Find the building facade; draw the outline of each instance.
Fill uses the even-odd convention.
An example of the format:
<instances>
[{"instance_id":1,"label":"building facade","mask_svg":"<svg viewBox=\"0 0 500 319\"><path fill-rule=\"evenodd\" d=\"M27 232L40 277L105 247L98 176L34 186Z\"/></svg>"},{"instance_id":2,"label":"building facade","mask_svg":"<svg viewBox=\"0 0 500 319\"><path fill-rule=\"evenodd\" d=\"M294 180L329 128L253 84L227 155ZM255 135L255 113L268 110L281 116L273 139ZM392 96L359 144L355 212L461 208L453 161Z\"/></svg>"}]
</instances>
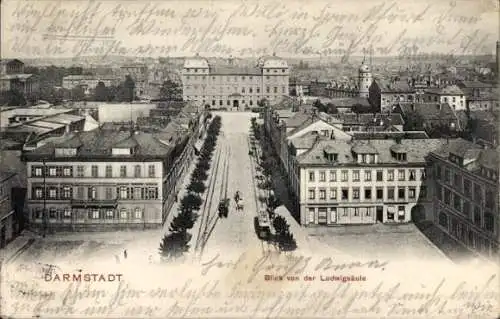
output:
<instances>
[{"instance_id":1,"label":"building facade","mask_svg":"<svg viewBox=\"0 0 500 319\"><path fill-rule=\"evenodd\" d=\"M443 88L439 89L438 88L425 90L423 96L422 95L423 101L420 102L428 102L447 103L451 106L453 110L457 111L466 109L466 100L465 93L456 85L450 85Z\"/></svg>"},{"instance_id":2,"label":"building facade","mask_svg":"<svg viewBox=\"0 0 500 319\"><path fill-rule=\"evenodd\" d=\"M12 181L16 174L11 172L0 172L0 248L4 248L7 243L12 240L16 232L15 211L12 204Z\"/></svg>"},{"instance_id":3,"label":"building facade","mask_svg":"<svg viewBox=\"0 0 500 319\"><path fill-rule=\"evenodd\" d=\"M26 95L30 95L38 93L39 89L39 83L35 75L29 74L24 74L24 63L17 59L8 59L6 60L0 60L0 92L12 90L16 90Z\"/></svg>"},{"instance_id":4,"label":"building facade","mask_svg":"<svg viewBox=\"0 0 500 319\"><path fill-rule=\"evenodd\" d=\"M430 162L432 166L435 193L434 200L434 220L436 225L447 235L451 237L469 249L486 257L494 258L498 257L498 250L500 238L499 219L499 165L497 149L485 149L468 141L460 139L448 143L441 149L430 153Z\"/></svg>"},{"instance_id":5,"label":"building facade","mask_svg":"<svg viewBox=\"0 0 500 319\"><path fill-rule=\"evenodd\" d=\"M66 89L70 90L80 85L84 90L85 94L90 94L92 90L96 88L99 82L103 82L106 87L110 87L119 83L119 80L115 78L105 77L98 77L91 75L70 75L63 77L62 87Z\"/></svg>"},{"instance_id":6,"label":"building facade","mask_svg":"<svg viewBox=\"0 0 500 319\"><path fill-rule=\"evenodd\" d=\"M430 184L427 175L425 157L429 151L441 145L441 140L415 140L398 141L389 140L355 141L327 140L320 140L309 150L295 157L291 169L296 180L292 185L298 185L293 191L297 196L301 224L305 226L320 225L371 224L379 222L384 223L406 223L412 221L412 214L417 210L425 211L431 204L429 193Z\"/></svg>"},{"instance_id":7,"label":"building facade","mask_svg":"<svg viewBox=\"0 0 500 319\"><path fill-rule=\"evenodd\" d=\"M175 195L181 186L180 182L194 156L194 145L198 138L197 119L189 129L192 134L187 134L182 138L177 138L166 132L147 132L98 128L92 131L75 134L64 142L43 146L25 155L27 166L27 197L30 210L29 221L34 227L59 230L82 230L87 231L108 229L161 227L174 201Z\"/></svg>"},{"instance_id":8,"label":"building facade","mask_svg":"<svg viewBox=\"0 0 500 319\"><path fill-rule=\"evenodd\" d=\"M258 63L256 67L236 67L230 58L228 65L223 66L209 65L207 60L198 56L198 57L186 60L183 67L182 74L183 100L190 100L201 101L204 105L208 105L212 108L231 108L242 109L246 107L256 107L259 100L265 99L271 102L280 100L284 96L289 96L289 69L286 61L275 56L261 59Z\"/></svg>"}]
</instances>

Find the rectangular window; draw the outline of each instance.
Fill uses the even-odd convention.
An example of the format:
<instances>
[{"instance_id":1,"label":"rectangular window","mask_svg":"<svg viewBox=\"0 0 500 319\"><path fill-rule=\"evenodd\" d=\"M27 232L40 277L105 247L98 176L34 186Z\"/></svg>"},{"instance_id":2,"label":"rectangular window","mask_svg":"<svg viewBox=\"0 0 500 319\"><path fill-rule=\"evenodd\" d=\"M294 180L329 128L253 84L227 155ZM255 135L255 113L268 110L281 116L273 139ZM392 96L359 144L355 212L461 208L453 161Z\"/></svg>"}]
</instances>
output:
<instances>
[{"instance_id":1,"label":"rectangular window","mask_svg":"<svg viewBox=\"0 0 500 319\"><path fill-rule=\"evenodd\" d=\"M410 187L409 190L409 198L411 199L415 199L416 197L416 188L414 187Z\"/></svg>"},{"instance_id":2,"label":"rectangular window","mask_svg":"<svg viewBox=\"0 0 500 319\"><path fill-rule=\"evenodd\" d=\"M394 170L388 170L387 175L387 180L390 181L394 181Z\"/></svg>"},{"instance_id":3,"label":"rectangular window","mask_svg":"<svg viewBox=\"0 0 500 319\"><path fill-rule=\"evenodd\" d=\"M55 208L50 208L49 211L49 218L52 219L56 219L57 217L57 212Z\"/></svg>"},{"instance_id":4,"label":"rectangular window","mask_svg":"<svg viewBox=\"0 0 500 319\"><path fill-rule=\"evenodd\" d=\"M474 183L474 199L476 203L482 204L483 200L482 191L482 187L479 185Z\"/></svg>"},{"instance_id":5,"label":"rectangular window","mask_svg":"<svg viewBox=\"0 0 500 319\"><path fill-rule=\"evenodd\" d=\"M390 200L394 200L395 198L395 189L394 187L391 187L387 188L387 199Z\"/></svg>"},{"instance_id":6,"label":"rectangular window","mask_svg":"<svg viewBox=\"0 0 500 319\"><path fill-rule=\"evenodd\" d=\"M326 190L324 189L320 189L319 192L319 199L322 200L326 200Z\"/></svg>"},{"instance_id":7,"label":"rectangular window","mask_svg":"<svg viewBox=\"0 0 500 319\"><path fill-rule=\"evenodd\" d=\"M372 192L371 188L365 188L364 193L364 199L367 200L371 200L372 196Z\"/></svg>"},{"instance_id":8,"label":"rectangular window","mask_svg":"<svg viewBox=\"0 0 500 319\"><path fill-rule=\"evenodd\" d=\"M77 177L84 177L84 166L79 165L78 167L77 165Z\"/></svg>"},{"instance_id":9,"label":"rectangular window","mask_svg":"<svg viewBox=\"0 0 500 319\"><path fill-rule=\"evenodd\" d=\"M336 171L332 170L330 172L330 182L335 182L336 180Z\"/></svg>"},{"instance_id":10,"label":"rectangular window","mask_svg":"<svg viewBox=\"0 0 500 319\"><path fill-rule=\"evenodd\" d=\"M155 165L149 165L148 168L148 176L152 178L153 177L155 177Z\"/></svg>"},{"instance_id":11,"label":"rectangular window","mask_svg":"<svg viewBox=\"0 0 500 319\"><path fill-rule=\"evenodd\" d=\"M138 208L135 209L135 213L134 215L136 219L141 219L143 217L143 213L142 210L141 210Z\"/></svg>"},{"instance_id":12,"label":"rectangular window","mask_svg":"<svg viewBox=\"0 0 500 319\"><path fill-rule=\"evenodd\" d=\"M360 198L360 192L359 188L353 188L353 200L359 200Z\"/></svg>"},{"instance_id":13,"label":"rectangular window","mask_svg":"<svg viewBox=\"0 0 500 319\"><path fill-rule=\"evenodd\" d=\"M357 216L355 217L359 216L359 212L360 214L359 209L360 208L355 207L357 208L354 208L354 216Z\"/></svg>"},{"instance_id":14,"label":"rectangular window","mask_svg":"<svg viewBox=\"0 0 500 319\"><path fill-rule=\"evenodd\" d=\"M141 177L141 166L139 165L135 165L134 170L134 177L138 178Z\"/></svg>"},{"instance_id":15,"label":"rectangular window","mask_svg":"<svg viewBox=\"0 0 500 319\"><path fill-rule=\"evenodd\" d=\"M342 200L348 200L349 198L349 190L346 188L344 188L341 190L342 194Z\"/></svg>"},{"instance_id":16,"label":"rectangular window","mask_svg":"<svg viewBox=\"0 0 500 319\"><path fill-rule=\"evenodd\" d=\"M125 168L128 168L124 165L121 165L120 168L120 177L126 177L127 175L127 169Z\"/></svg>"},{"instance_id":17,"label":"rectangular window","mask_svg":"<svg viewBox=\"0 0 500 319\"><path fill-rule=\"evenodd\" d=\"M377 171L376 174L376 180L379 181L383 181L383 171Z\"/></svg>"},{"instance_id":18,"label":"rectangular window","mask_svg":"<svg viewBox=\"0 0 500 319\"><path fill-rule=\"evenodd\" d=\"M446 187L444 190L444 202L448 205L452 204L451 203L451 194L450 189L449 191Z\"/></svg>"},{"instance_id":19,"label":"rectangular window","mask_svg":"<svg viewBox=\"0 0 500 319\"><path fill-rule=\"evenodd\" d=\"M406 176L405 175L405 170L398 170L398 180L401 181L405 181Z\"/></svg>"},{"instance_id":20,"label":"rectangular window","mask_svg":"<svg viewBox=\"0 0 500 319\"><path fill-rule=\"evenodd\" d=\"M33 171L33 175L36 177L39 177L43 175L43 171L42 167L35 167Z\"/></svg>"},{"instance_id":21,"label":"rectangular window","mask_svg":"<svg viewBox=\"0 0 500 319\"><path fill-rule=\"evenodd\" d=\"M106 199L110 200L111 199L113 198L112 189L113 188L107 187L105 190L105 195Z\"/></svg>"},{"instance_id":22,"label":"rectangular window","mask_svg":"<svg viewBox=\"0 0 500 319\"><path fill-rule=\"evenodd\" d=\"M326 180L326 172L324 171L320 171L319 174L319 181L321 182L325 182Z\"/></svg>"},{"instance_id":23,"label":"rectangular window","mask_svg":"<svg viewBox=\"0 0 500 319\"><path fill-rule=\"evenodd\" d=\"M128 198L127 194L128 196L128 188L126 187L120 187L119 189L120 199L126 199Z\"/></svg>"},{"instance_id":24,"label":"rectangular window","mask_svg":"<svg viewBox=\"0 0 500 319\"><path fill-rule=\"evenodd\" d=\"M96 187L91 187L89 188L88 189L88 199L94 200L97 199L97 191Z\"/></svg>"},{"instance_id":25,"label":"rectangular window","mask_svg":"<svg viewBox=\"0 0 500 319\"><path fill-rule=\"evenodd\" d=\"M457 211L461 211L462 210L461 205L461 197L456 193L454 193L453 199L453 203L454 207Z\"/></svg>"},{"instance_id":26,"label":"rectangular window","mask_svg":"<svg viewBox=\"0 0 500 319\"><path fill-rule=\"evenodd\" d=\"M71 177L72 175L72 168L70 167L64 167L63 170L63 176L67 177Z\"/></svg>"},{"instance_id":27,"label":"rectangular window","mask_svg":"<svg viewBox=\"0 0 500 319\"><path fill-rule=\"evenodd\" d=\"M51 199L56 199L57 195L57 191L56 188L49 188L49 192L48 196L49 195L48 197Z\"/></svg>"},{"instance_id":28,"label":"rectangular window","mask_svg":"<svg viewBox=\"0 0 500 319\"><path fill-rule=\"evenodd\" d=\"M107 165L106 164L105 175L107 178L111 178L112 176L112 167L111 165Z\"/></svg>"},{"instance_id":29,"label":"rectangular window","mask_svg":"<svg viewBox=\"0 0 500 319\"><path fill-rule=\"evenodd\" d=\"M114 216L114 212L111 210L107 210L106 213L106 219L113 219Z\"/></svg>"},{"instance_id":30,"label":"rectangular window","mask_svg":"<svg viewBox=\"0 0 500 319\"><path fill-rule=\"evenodd\" d=\"M460 191L462 191L462 180L460 175L456 173L454 175L454 188Z\"/></svg>"},{"instance_id":31,"label":"rectangular window","mask_svg":"<svg viewBox=\"0 0 500 319\"><path fill-rule=\"evenodd\" d=\"M126 209L122 209L120 212L120 218L122 219L126 219L128 218L128 214Z\"/></svg>"},{"instance_id":32,"label":"rectangular window","mask_svg":"<svg viewBox=\"0 0 500 319\"><path fill-rule=\"evenodd\" d=\"M436 176L436 179L441 179L442 175L442 173L441 166L437 165L436 166L435 172Z\"/></svg>"},{"instance_id":33,"label":"rectangular window","mask_svg":"<svg viewBox=\"0 0 500 319\"><path fill-rule=\"evenodd\" d=\"M472 188L471 184L472 184L470 180L466 179L464 179L463 181L463 185L464 195L465 193L466 197L471 198L472 192Z\"/></svg>"},{"instance_id":34,"label":"rectangular window","mask_svg":"<svg viewBox=\"0 0 500 319\"><path fill-rule=\"evenodd\" d=\"M406 198L405 193L406 193L405 188L398 188L398 199L403 200Z\"/></svg>"},{"instance_id":35,"label":"rectangular window","mask_svg":"<svg viewBox=\"0 0 500 319\"><path fill-rule=\"evenodd\" d=\"M405 206L398 206L398 220L402 221L403 219L404 221L405 215Z\"/></svg>"},{"instance_id":36,"label":"rectangular window","mask_svg":"<svg viewBox=\"0 0 500 319\"><path fill-rule=\"evenodd\" d=\"M42 199L43 197L43 188L35 188L34 191L34 198L37 199Z\"/></svg>"},{"instance_id":37,"label":"rectangular window","mask_svg":"<svg viewBox=\"0 0 500 319\"><path fill-rule=\"evenodd\" d=\"M367 181L371 181L372 179L372 174L371 170L365 170L364 173L364 180Z\"/></svg>"},{"instance_id":38,"label":"rectangular window","mask_svg":"<svg viewBox=\"0 0 500 319\"><path fill-rule=\"evenodd\" d=\"M67 208L64 210L63 217L63 218L68 219L66 218L71 218L72 213L71 209Z\"/></svg>"},{"instance_id":39,"label":"rectangular window","mask_svg":"<svg viewBox=\"0 0 500 319\"><path fill-rule=\"evenodd\" d=\"M344 170L340 173L342 174L341 178L342 182L344 182L348 181L348 171L346 170Z\"/></svg>"},{"instance_id":40,"label":"rectangular window","mask_svg":"<svg viewBox=\"0 0 500 319\"><path fill-rule=\"evenodd\" d=\"M330 199L336 200L337 198L337 189L335 188L330 188Z\"/></svg>"},{"instance_id":41,"label":"rectangular window","mask_svg":"<svg viewBox=\"0 0 500 319\"><path fill-rule=\"evenodd\" d=\"M352 173L352 177L354 182L356 182L360 181L360 175L359 170L353 170Z\"/></svg>"},{"instance_id":42,"label":"rectangular window","mask_svg":"<svg viewBox=\"0 0 500 319\"><path fill-rule=\"evenodd\" d=\"M438 200L442 200L443 198L442 192L442 188L441 185L436 185L436 195L438 199Z\"/></svg>"},{"instance_id":43,"label":"rectangular window","mask_svg":"<svg viewBox=\"0 0 500 319\"><path fill-rule=\"evenodd\" d=\"M384 192L383 188L377 188L376 190L376 194L377 200L383 200L384 198Z\"/></svg>"},{"instance_id":44,"label":"rectangular window","mask_svg":"<svg viewBox=\"0 0 500 319\"><path fill-rule=\"evenodd\" d=\"M96 165L92 165L91 168L91 176L95 178L98 177L98 166Z\"/></svg>"},{"instance_id":45,"label":"rectangular window","mask_svg":"<svg viewBox=\"0 0 500 319\"><path fill-rule=\"evenodd\" d=\"M312 188L308 190L309 198L309 199L314 200L315 198L315 190L316 189Z\"/></svg>"},{"instance_id":46,"label":"rectangular window","mask_svg":"<svg viewBox=\"0 0 500 319\"><path fill-rule=\"evenodd\" d=\"M450 184L451 182L451 173L449 169L445 168L444 173L444 179L445 183Z\"/></svg>"},{"instance_id":47,"label":"rectangular window","mask_svg":"<svg viewBox=\"0 0 500 319\"><path fill-rule=\"evenodd\" d=\"M56 176L57 174L57 169L55 167L51 167L48 169L49 173L48 175L51 176Z\"/></svg>"},{"instance_id":48,"label":"rectangular window","mask_svg":"<svg viewBox=\"0 0 500 319\"><path fill-rule=\"evenodd\" d=\"M313 171L311 172L309 172L309 182L314 182L315 180L315 172Z\"/></svg>"},{"instance_id":49,"label":"rectangular window","mask_svg":"<svg viewBox=\"0 0 500 319\"><path fill-rule=\"evenodd\" d=\"M97 210L93 210L92 213L91 218L94 219L99 219L99 211Z\"/></svg>"},{"instance_id":50,"label":"rectangular window","mask_svg":"<svg viewBox=\"0 0 500 319\"><path fill-rule=\"evenodd\" d=\"M409 171L409 180L411 181L415 181L416 179L416 171L412 169L410 170Z\"/></svg>"},{"instance_id":51,"label":"rectangular window","mask_svg":"<svg viewBox=\"0 0 500 319\"><path fill-rule=\"evenodd\" d=\"M62 197L65 199L71 199L72 197L72 188L68 186L64 186L63 188Z\"/></svg>"}]
</instances>

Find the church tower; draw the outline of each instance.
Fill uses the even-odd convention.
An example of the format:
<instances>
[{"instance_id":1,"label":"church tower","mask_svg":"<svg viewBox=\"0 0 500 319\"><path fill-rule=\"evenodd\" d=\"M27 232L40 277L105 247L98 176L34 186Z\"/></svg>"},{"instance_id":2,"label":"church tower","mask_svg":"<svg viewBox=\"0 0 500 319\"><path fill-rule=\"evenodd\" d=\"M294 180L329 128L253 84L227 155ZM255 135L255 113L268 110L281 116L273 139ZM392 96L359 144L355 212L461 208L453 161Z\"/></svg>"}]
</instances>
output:
<instances>
[{"instance_id":1,"label":"church tower","mask_svg":"<svg viewBox=\"0 0 500 319\"><path fill-rule=\"evenodd\" d=\"M369 87L371 86L372 82L372 74L369 66L365 64L364 58L359 70L358 86L359 90L359 96L362 97L368 98L369 96Z\"/></svg>"}]
</instances>

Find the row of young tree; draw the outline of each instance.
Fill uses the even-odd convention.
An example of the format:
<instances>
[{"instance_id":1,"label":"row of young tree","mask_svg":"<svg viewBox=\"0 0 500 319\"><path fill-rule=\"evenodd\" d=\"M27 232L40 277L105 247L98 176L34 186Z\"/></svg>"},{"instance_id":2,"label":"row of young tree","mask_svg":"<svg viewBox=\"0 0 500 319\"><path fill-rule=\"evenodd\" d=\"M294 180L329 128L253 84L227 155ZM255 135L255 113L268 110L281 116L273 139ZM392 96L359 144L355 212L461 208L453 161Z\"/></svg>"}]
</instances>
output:
<instances>
[{"instance_id":1,"label":"row of young tree","mask_svg":"<svg viewBox=\"0 0 500 319\"><path fill-rule=\"evenodd\" d=\"M200 208L202 204L202 198L201 196L206 189L205 183L208 178L208 170L210 169L211 161L221 126L221 118L217 115L211 122L207 132L207 136L199 155L199 160L191 176L190 183L187 188L188 192L183 198L180 203L178 215L173 218L169 228L169 233L164 236L160 244L159 252L163 260L170 260L179 258L189 251L190 246L189 243L192 237L188 230L193 228L196 221L199 216L197 212Z\"/></svg>"},{"instance_id":2,"label":"row of young tree","mask_svg":"<svg viewBox=\"0 0 500 319\"><path fill-rule=\"evenodd\" d=\"M260 139L260 126L254 117L251 120L253 135L257 138L251 141L251 146L253 153L257 155L257 147L255 144L257 140L260 142L262 153L260 156L258 169L262 171L264 178L258 185L259 188L268 190L268 196L264 197L259 197L259 200L266 203L267 208L267 212L272 223L275 233L270 239L270 242L282 252L287 252L295 250L298 247L296 241L289 229L290 227L283 217L275 214L275 209L282 204L279 199L275 197L271 190L273 187L272 179L278 164L275 157L278 156L272 152L272 147L268 144L266 139Z\"/></svg>"}]
</instances>

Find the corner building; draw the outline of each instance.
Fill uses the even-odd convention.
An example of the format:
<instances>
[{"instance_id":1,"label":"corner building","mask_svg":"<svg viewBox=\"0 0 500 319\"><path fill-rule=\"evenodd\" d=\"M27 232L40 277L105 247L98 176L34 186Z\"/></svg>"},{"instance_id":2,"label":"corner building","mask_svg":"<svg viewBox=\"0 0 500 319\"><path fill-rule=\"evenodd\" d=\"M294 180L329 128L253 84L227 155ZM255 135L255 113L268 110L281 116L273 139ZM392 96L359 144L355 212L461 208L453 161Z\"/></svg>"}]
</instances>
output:
<instances>
[{"instance_id":1,"label":"corner building","mask_svg":"<svg viewBox=\"0 0 500 319\"><path fill-rule=\"evenodd\" d=\"M213 108L220 108L241 110L251 107L256 107L259 100L265 99L271 103L281 100L285 96L289 96L289 69L286 61L275 56L260 58L255 67L237 67L231 58L227 64L212 65L204 58L197 56L185 61L182 72L183 99L198 101Z\"/></svg>"}]
</instances>

